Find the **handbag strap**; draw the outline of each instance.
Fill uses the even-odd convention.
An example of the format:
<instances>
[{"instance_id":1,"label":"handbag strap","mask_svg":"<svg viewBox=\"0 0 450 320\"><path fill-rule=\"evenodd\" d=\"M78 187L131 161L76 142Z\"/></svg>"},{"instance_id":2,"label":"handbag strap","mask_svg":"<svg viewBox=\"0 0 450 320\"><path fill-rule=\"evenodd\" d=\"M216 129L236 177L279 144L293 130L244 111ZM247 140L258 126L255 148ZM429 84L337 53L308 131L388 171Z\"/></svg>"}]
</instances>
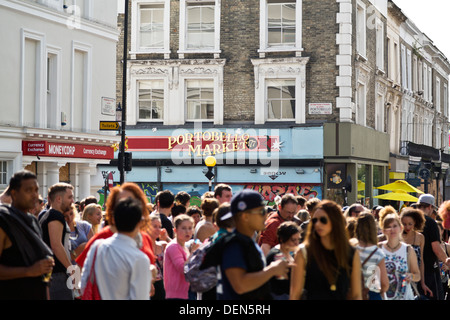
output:
<instances>
[{"instance_id":1,"label":"handbag strap","mask_svg":"<svg viewBox=\"0 0 450 320\"><path fill-rule=\"evenodd\" d=\"M93 261L92 263L89 277L92 281L93 284L95 281L95 264L96 258L98 247L98 245L95 249Z\"/></svg>"},{"instance_id":2,"label":"handbag strap","mask_svg":"<svg viewBox=\"0 0 450 320\"><path fill-rule=\"evenodd\" d=\"M366 263L378 249L379 248L375 248L375 250L373 250L369 256L365 259L361 266L362 268Z\"/></svg>"}]
</instances>

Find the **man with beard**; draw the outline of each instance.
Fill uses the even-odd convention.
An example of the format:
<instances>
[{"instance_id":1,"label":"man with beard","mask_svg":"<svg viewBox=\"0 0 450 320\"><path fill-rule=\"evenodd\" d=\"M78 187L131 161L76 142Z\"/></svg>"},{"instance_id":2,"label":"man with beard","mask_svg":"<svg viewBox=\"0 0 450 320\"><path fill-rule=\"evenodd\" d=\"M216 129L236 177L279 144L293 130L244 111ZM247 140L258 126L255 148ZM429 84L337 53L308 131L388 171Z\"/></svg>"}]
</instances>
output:
<instances>
[{"instance_id":1,"label":"man with beard","mask_svg":"<svg viewBox=\"0 0 450 320\"><path fill-rule=\"evenodd\" d=\"M50 285L50 300L73 300L73 290L67 284L68 275L67 270L72 264L70 258L70 241L69 239L70 231L63 214L69 210L74 201L73 186L66 183L57 183L50 187L48 194L51 204L51 208L44 214L40 220L44 240L54 253L55 264Z\"/></svg>"}]
</instances>

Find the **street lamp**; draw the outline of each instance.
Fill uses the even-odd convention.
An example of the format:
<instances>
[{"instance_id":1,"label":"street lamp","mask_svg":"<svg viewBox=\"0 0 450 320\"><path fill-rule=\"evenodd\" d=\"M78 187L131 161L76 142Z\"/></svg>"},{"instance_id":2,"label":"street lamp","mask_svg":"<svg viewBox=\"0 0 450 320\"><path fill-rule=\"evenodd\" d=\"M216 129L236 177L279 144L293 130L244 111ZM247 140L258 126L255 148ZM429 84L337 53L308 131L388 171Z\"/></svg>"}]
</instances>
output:
<instances>
[{"instance_id":1,"label":"street lamp","mask_svg":"<svg viewBox=\"0 0 450 320\"><path fill-rule=\"evenodd\" d=\"M213 156L208 156L205 160L205 164L208 168L208 170L206 174L204 175L208 178L209 182L209 191L212 191L212 180L215 176L212 170L215 167L216 163L216 158Z\"/></svg>"}]
</instances>

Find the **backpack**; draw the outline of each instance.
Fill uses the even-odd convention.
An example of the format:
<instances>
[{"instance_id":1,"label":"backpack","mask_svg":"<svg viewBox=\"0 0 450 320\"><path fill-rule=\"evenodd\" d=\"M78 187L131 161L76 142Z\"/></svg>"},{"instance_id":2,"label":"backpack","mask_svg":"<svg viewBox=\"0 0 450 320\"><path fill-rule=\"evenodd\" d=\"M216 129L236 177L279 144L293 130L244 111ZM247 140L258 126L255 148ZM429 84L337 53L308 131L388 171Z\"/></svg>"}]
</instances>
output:
<instances>
[{"instance_id":1,"label":"backpack","mask_svg":"<svg viewBox=\"0 0 450 320\"><path fill-rule=\"evenodd\" d=\"M212 246L212 242L210 241L205 244L203 244L196 250L192 253L184 265L184 273L186 281L190 283L190 289L194 292L203 293L212 289L217 285L217 271L216 266L211 266L200 270L200 267L204 259L207 250Z\"/></svg>"}]
</instances>

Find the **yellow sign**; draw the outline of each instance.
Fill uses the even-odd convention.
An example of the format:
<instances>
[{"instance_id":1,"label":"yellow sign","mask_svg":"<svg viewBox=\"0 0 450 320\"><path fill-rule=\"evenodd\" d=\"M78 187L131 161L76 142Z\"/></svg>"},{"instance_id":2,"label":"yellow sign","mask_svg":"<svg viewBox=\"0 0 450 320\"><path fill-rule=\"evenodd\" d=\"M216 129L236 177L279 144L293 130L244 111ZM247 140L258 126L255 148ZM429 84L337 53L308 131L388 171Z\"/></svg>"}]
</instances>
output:
<instances>
[{"instance_id":1,"label":"yellow sign","mask_svg":"<svg viewBox=\"0 0 450 320\"><path fill-rule=\"evenodd\" d=\"M119 128L119 122L115 121L100 121L100 130L118 130Z\"/></svg>"}]
</instances>

